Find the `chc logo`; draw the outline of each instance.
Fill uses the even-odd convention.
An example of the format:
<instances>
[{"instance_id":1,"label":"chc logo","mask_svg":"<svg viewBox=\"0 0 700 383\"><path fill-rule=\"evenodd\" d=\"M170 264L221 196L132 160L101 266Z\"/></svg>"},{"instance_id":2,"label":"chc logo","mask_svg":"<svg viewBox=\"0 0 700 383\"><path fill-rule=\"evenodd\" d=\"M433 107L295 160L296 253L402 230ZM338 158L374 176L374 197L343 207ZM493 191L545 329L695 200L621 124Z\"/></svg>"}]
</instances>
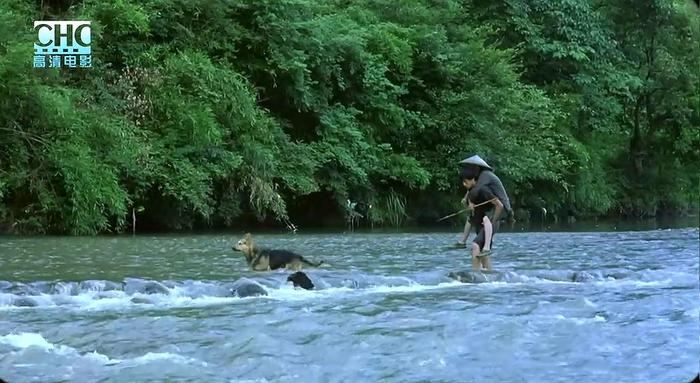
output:
<instances>
[{"instance_id":1,"label":"chc logo","mask_svg":"<svg viewBox=\"0 0 700 383\"><path fill-rule=\"evenodd\" d=\"M34 21L34 28L37 33L37 41L34 42L34 68L58 68L62 67L75 68L77 67L84 68L92 67L91 58L91 30L90 21Z\"/></svg>"}]
</instances>

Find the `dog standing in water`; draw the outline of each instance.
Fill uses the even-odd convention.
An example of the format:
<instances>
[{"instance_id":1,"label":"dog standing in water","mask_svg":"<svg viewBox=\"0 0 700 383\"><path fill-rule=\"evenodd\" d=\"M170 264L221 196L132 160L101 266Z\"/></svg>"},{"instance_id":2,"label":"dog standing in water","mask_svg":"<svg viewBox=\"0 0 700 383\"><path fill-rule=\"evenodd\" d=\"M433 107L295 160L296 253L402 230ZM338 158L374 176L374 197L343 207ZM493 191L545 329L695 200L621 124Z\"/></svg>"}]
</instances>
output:
<instances>
[{"instance_id":1,"label":"dog standing in water","mask_svg":"<svg viewBox=\"0 0 700 383\"><path fill-rule=\"evenodd\" d=\"M273 270L281 268L286 268L294 270L300 270L305 266L318 267L324 262L315 263L308 261L300 255L291 251L285 250L281 250L267 249L256 247L249 232L244 237L233 246L233 250L243 252L247 263L254 271L262 271Z\"/></svg>"}]
</instances>

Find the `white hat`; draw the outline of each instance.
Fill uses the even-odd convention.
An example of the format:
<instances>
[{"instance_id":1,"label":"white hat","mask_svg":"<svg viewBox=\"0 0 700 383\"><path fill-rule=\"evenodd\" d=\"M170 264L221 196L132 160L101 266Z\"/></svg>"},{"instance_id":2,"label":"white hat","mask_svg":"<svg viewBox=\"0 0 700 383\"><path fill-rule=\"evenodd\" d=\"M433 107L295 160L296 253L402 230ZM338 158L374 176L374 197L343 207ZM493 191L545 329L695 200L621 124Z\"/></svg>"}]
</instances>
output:
<instances>
[{"instance_id":1,"label":"white hat","mask_svg":"<svg viewBox=\"0 0 700 383\"><path fill-rule=\"evenodd\" d=\"M482 158L477 155L474 155L459 162L460 165L469 165L467 164L479 166L486 169L491 170L493 170Z\"/></svg>"}]
</instances>

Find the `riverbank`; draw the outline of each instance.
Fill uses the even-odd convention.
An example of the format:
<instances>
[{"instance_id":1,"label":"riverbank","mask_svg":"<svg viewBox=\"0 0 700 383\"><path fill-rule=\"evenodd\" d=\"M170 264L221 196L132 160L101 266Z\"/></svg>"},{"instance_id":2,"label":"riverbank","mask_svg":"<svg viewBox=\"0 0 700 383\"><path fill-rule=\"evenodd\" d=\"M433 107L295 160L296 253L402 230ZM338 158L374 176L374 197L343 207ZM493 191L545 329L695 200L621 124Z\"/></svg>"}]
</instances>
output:
<instances>
[{"instance_id":1,"label":"riverbank","mask_svg":"<svg viewBox=\"0 0 700 383\"><path fill-rule=\"evenodd\" d=\"M517 221L511 224L503 224L500 228L500 233L531 232L614 232L679 229L700 227L700 215L680 217L665 217L644 219L607 218L570 221L533 221L525 222ZM353 233L373 233L377 234L390 233L441 233L450 232L459 233L463 228L464 218L460 217L441 224L423 225L407 225L399 227L383 226L372 227L362 226L350 230L348 226L336 225L314 226L298 226L297 233L302 234ZM261 234L290 234L290 230L279 226L254 224L247 225L237 225L227 228L201 228L189 230L138 230L136 235L169 235L232 234L236 235L246 232L251 232ZM5 232L0 235L5 236L30 237L43 235L31 234L26 235L15 233ZM133 235L128 231L120 233L103 233L102 236L114 235L118 236Z\"/></svg>"}]
</instances>

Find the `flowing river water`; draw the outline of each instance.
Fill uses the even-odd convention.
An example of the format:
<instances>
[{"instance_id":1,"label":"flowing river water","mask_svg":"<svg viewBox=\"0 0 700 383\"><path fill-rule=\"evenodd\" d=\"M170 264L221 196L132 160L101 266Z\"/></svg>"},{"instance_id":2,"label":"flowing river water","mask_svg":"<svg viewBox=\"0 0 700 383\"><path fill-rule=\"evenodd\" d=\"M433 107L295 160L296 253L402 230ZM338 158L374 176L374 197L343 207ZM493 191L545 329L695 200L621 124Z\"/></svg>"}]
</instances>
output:
<instances>
[{"instance_id":1,"label":"flowing river water","mask_svg":"<svg viewBox=\"0 0 700 383\"><path fill-rule=\"evenodd\" d=\"M259 235L254 238L262 246L293 250L312 260L325 260L326 267L304 270L316 286L314 290L299 289L286 282L289 271L252 272L239 254L230 250L239 235L184 235L96 237L0 237L0 377L8 382L126 382L159 381L246 382L548 382L590 381L611 382L688 382L698 372L700 353L699 233L697 228L667 230L572 233L498 233L492 262L497 272L463 284L446 275L471 267L465 250L447 248L456 238L454 233L386 233ZM240 297L231 292L241 281L262 287L267 296Z\"/></svg>"}]
</instances>

